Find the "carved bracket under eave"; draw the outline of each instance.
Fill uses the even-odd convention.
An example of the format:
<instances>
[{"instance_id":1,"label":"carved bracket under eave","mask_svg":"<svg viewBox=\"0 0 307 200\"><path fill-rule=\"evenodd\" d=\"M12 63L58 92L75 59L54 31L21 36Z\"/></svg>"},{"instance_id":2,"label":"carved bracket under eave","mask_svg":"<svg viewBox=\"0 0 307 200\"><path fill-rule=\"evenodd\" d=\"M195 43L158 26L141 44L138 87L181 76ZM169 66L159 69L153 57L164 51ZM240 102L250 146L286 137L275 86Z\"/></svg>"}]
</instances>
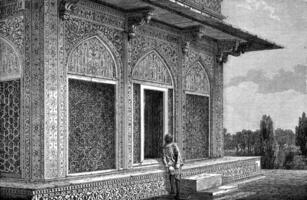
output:
<instances>
[{"instance_id":1,"label":"carved bracket under eave","mask_svg":"<svg viewBox=\"0 0 307 200\"><path fill-rule=\"evenodd\" d=\"M66 20L70 18L70 16L73 11L73 10L76 6L76 4L81 0L63 0L60 2L59 9L59 16L62 20Z\"/></svg>"},{"instance_id":2,"label":"carved bracket under eave","mask_svg":"<svg viewBox=\"0 0 307 200\"><path fill-rule=\"evenodd\" d=\"M216 55L216 59L219 64L222 64L227 62L229 54L230 55L235 56L239 56L244 53L248 47L248 43L237 40L226 40L222 41L218 41L218 51Z\"/></svg>"},{"instance_id":3,"label":"carved bracket under eave","mask_svg":"<svg viewBox=\"0 0 307 200\"><path fill-rule=\"evenodd\" d=\"M143 7L145 8L141 8L130 10L129 11L127 17L127 28L128 38L129 40L134 38L136 35L136 28L145 24L148 24L150 21L152 17L154 9L150 7Z\"/></svg>"},{"instance_id":4,"label":"carved bracket under eave","mask_svg":"<svg viewBox=\"0 0 307 200\"><path fill-rule=\"evenodd\" d=\"M205 27L201 26L193 26L183 31L185 39L184 38L182 50L183 54L186 54L188 51L190 47L191 42L199 43L202 40L206 38L208 38L205 33Z\"/></svg>"}]
</instances>

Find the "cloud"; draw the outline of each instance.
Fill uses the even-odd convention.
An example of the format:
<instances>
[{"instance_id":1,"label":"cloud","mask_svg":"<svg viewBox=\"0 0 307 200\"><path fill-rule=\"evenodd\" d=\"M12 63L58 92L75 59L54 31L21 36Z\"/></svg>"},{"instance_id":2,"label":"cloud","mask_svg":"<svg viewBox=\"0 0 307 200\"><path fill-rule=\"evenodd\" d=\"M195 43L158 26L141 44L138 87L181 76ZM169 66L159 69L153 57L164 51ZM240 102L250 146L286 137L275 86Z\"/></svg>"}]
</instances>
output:
<instances>
[{"instance_id":1,"label":"cloud","mask_svg":"<svg viewBox=\"0 0 307 200\"><path fill-rule=\"evenodd\" d=\"M226 88L224 94L224 126L230 133L234 133L243 129L249 129L254 130L259 129L259 123L262 115L267 114L272 117L274 124L274 128L292 129L293 131L297 124L299 116L301 116L302 112L307 111L307 95L293 90L289 90L275 93L266 94L258 93L259 86L253 82L241 82L239 85Z\"/></svg>"},{"instance_id":2,"label":"cloud","mask_svg":"<svg viewBox=\"0 0 307 200\"><path fill-rule=\"evenodd\" d=\"M271 6L264 0L245 0L245 2L237 4L237 7L243 8L251 11L252 10L259 11L263 11L267 12L270 18L275 20L280 21L281 20L279 16L276 13L276 9L272 6Z\"/></svg>"},{"instance_id":3,"label":"cloud","mask_svg":"<svg viewBox=\"0 0 307 200\"><path fill-rule=\"evenodd\" d=\"M227 87L234 86L238 86L240 83L249 81L254 83L258 85L258 92L263 94L281 92L289 90L293 90L297 92L303 93L307 93L307 66L302 65L298 65L294 67L294 71L286 71L283 69L279 70L272 78L267 77L262 70L249 70L245 76L239 76L232 78L229 82L224 85Z\"/></svg>"}]
</instances>

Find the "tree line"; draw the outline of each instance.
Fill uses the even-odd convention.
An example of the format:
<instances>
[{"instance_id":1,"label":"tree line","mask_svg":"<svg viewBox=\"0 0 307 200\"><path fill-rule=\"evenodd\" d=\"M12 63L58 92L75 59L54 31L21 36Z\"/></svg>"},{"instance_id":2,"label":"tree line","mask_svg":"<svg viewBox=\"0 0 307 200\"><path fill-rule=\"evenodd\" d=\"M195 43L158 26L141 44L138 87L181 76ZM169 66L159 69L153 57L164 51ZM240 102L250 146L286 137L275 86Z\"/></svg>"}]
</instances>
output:
<instances>
[{"instance_id":1,"label":"tree line","mask_svg":"<svg viewBox=\"0 0 307 200\"><path fill-rule=\"evenodd\" d=\"M307 156L307 118L305 113L303 113L299 120L298 124L295 129L295 133L291 130L277 128L279 129L274 130L273 126L273 122L272 118L268 115L263 115L260 121L260 125L258 130L253 131L244 129L234 134L227 133L227 129L224 129L224 147L226 152L230 150L236 155L243 156L262 156L262 168L274 168L274 165L276 165L276 159L278 159L279 154L283 153L285 154L285 158L293 156L293 148L297 148L303 156Z\"/></svg>"}]
</instances>

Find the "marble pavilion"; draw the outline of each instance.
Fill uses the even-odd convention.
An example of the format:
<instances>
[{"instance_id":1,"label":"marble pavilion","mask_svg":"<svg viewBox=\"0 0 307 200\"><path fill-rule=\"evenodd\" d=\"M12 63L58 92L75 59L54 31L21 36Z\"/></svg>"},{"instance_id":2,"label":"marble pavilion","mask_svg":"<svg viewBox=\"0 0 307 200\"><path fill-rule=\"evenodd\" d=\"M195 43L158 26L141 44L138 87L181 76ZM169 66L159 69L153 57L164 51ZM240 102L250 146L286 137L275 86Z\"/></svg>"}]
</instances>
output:
<instances>
[{"instance_id":1,"label":"marble pavilion","mask_svg":"<svg viewBox=\"0 0 307 200\"><path fill-rule=\"evenodd\" d=\"M181 150L185 163L183 170L184 177L206 173L220 173L224 183L256 176L260 173L260 161L259 157L245 158L236 158L224 157L223 144L223 65L229 56L237 56L246 52L281 48L275 44L225 23L221 10L221 0L0 0L0 191L1 199L21 198L28 199L141 199L167 194L168 180L161 162L161 149L163 145L163 136L167 133L172 133Z\"/></svg>"}]
</instances>

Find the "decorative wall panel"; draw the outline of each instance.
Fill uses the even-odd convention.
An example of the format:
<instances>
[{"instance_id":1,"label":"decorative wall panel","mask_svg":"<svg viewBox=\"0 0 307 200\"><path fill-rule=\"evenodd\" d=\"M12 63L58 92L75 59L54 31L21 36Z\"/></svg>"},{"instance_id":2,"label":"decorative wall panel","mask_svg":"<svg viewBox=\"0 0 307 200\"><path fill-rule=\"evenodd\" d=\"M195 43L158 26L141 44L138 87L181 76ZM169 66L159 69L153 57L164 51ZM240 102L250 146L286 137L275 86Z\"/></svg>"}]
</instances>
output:
<instances>
[{"instance_id":1,"label":"decorative wall panel","mask_svg":"<svg viewBox=\"0 0 307 200\"><path fill-rule=\"evenodd\" d=\"M133 70L140 61L147 55L151 53L158 52L158 54L165 63L168 68L169 75L172 77L172 84L175 96L175 102L173 107L174 109L174 113L179 116L180 109L176 109L179 105L179 91L177 87L181 87L180 85L181 79L177 78L177 76L181 71L180 67L179 52L179 37L172 33L161 29L157 27L144 26L139 28L137 36L128 43L128 67L127 71L128 75L127 94L128 99L132 99L133 90L132 85L133 77L132 79ZM128 140L128 152L133 152L132 139L133 141L133 128L132 126L134 113L132 108L133 104L132 102L128 102L127 124ZM131 155L128 155L128 166L132 166L133 161ZM176 123L176 127L174 127L174 130L180 130L179 123ZM164 87L167 84L163 83ZM162 83L156 83L159 85ZM177 81L179 82L177 86Z\"/></svg>"},{"instance_id":2,"label":"decorative wall panel","mask_svg":"<svg viewBox=\"0 0 307 200\"><path fill-rule=\"evenodd\" d=\"M20 52L24 51L23 50L24 40L24 17L22 16L17 16L15 17L11 17L0 21L0 33L3 37L4 36L14 43L14 46L15 44Z\"/></svg>"},{"instance_id":3,"label":"decorative wall panel","mask_svg":"<svg viewBox=\"0 0 307 200\"><path fill-rule=\"evenodd\" d=\"M20 113L20 83L19 79L14 81L10 81L0 82L0 173L10 173L16 175L20 175Z\"/></svg>"},{"instance_id":4,"label":"decorative wall panel","mask_svg":"<svg viewBox=\"0 0 307 200\"><path fill-rule=\"evenodd\" d=\"M133 70L132 77L133 75L133 79L137 80L146 81L163 84L164 85L172 85L172 81L171 76L169 73L166 65L162 59L156 51L151 51L142 58L141 59L138 63Z\"/></svg>"},{"instance_id":5,"label":"decorative wall panel","mask_svg":"<svg viewBox=\"0 0 307 200\"><path fill-rule=\"evenodd\" d=\"M205 70L207 73L209 80L212 80L214 75L214 56L213 56L206 52L198 52L201 50L195 50L191 48L189 48L188 52L185 57L184 61L183 72L185 74L187 74L191 66L198 63L199 62L205 69Z\"/></svg>"},{"instance_id":6,"label":"decorative wall panel","mask_svg":"<svg viewBox=\"0 0 307 200\"><path fill-rule=\"evenodd\" d=\"M4 0L0 1L0 18L10 17L16 14L23 9L24 9L24 0Z\"/></svg>"},{"instance_id":7,"label":"decorative wall panel","mask_svg":"<svg viewBox=\"0 0 307 200\"><path fill-rule=\"evenodd\" d=\"M212 137L214 137L214 141L212 138L211 146L212 144L214 146L213 151L213 156L216 157L220 157L224 156L224 150L223 125L223 65L216 65L214 72L215 76L214 77L214 86L212 98Z\"/></svg>"},{"instance_id":8,"label":"decorative wall panel","mask_svg":"<svg viewBox=\"0 0 307 200\"><path fill-rule=\"evenodd\" d=\"M184 141L185 153L186 159L197 159L204 158L208 157L209 143L209 98L204 96L191 95L187 94L186 97L186 118L184 119L186 124L186 129L184 133Z\"/></svg>"},{"instance_id":9,"label":"decorative wall panel","mask_svg":"<svg viewBox=\"0 0 307 200\"><path fill-rule=\"evenodd\" d=\"M83 1L79 1L78 6L73 10L73 14L83 18L84 19L88 20L102 24L105 24L109 26L113 26L115 28L120 29L124 29L125 27L125 19L123 14L119 11L115 9L112 9L108 7L90 1L82 0Z\"/></svg>"},{"instance_id":10,"label":"decorative wall panel","mask_svg":"<svg viewBox=\"0 0 307 200\"><path fill-rule=\"evenodd\" d=\"M107 78L112 79L116 77L116 65L113 57L111 53L108 48L104 45L100 39L96 37L91 38L87 39L79 44L72 52L69 58L68 63L68 72L77 74L94 76L103 78Z\"/></svg>"},{"instance_id":11,"label":"decorative wall panel","mask_svg":"<svg viewBox=\"0 0 307 200\"><path fill-rule=\"evenodd\" d=\"M113 13L114 9L88 1L80 1L79 3L82 7L78 12L74 12L72 16L63 23L64 36L63 34L64 47L64 51L61 57L63 56L64 70L66 70L66 65L68 61L67 55L70 55L73 49L81 42L93 37L98 37L111 52L117 67L116 72L117 72L116 76L117 80L116 105L117 111L116 113L118 121L117 126L117 130L123 130L124 122L124 110L125 112L124 104L125 100L124 95L124 82L123 73L124 69L122 59L124 55L124 33L121 29L113 28L116 26L108 26L111 24L123 23L124 18L118 17L105 17L103 23L98 20L100 19L93 17L99 21L93 21L86 18L86 13L92 13L97 16L101 15L105 16ZM125 143L124 138L125 134L118 134L118 143L117 156L118 166L123 167L125 155L122 147ZM61 100L64 110L60 113L65 115L65 87L65 82L61 84L64 90L61 93ZM64 81L66 76L64 71Z\"/></svg>"},{"instance_id":12,"label":"decorative wall panel","mask_svg":"<svg viewBox=\"0 0 307 200\"><path fill-rule=\"evenodd\" d=\"M133 84L133 163L138 163L140 162L141 144L140 145L141 139L141 121L140 117L141 117L140 98L140 85L138 84Z\"/></svg>"},{"instance_id":13,"label":"decorative wall panel","mask_svg":"<svg viewBox=\"0 0 307 200\"><path fill-rule=\"evenodd\" d=\"M6 42L0 38L0 50L1 48L0 55L0 81L18 78L22 77L21 76L21 68L18 55L17 54L11 46Z\"/></svg>"},{"instance_id":14,"label":"decorative wall panel","mask_svg":"<svg viewBox=\"0 0 307 200\"><path fill-rule=\"evenodd\" d=\"M23 126L24 148L23 177L28 180L41 180L44 176L44 123L45 119L44 112L44 87L44 30L43 26L44 22L44 1L38 0L33 0L31 1L27 1L27 5L24 12L24 26L18 31L15 33L20 33L20 42L24 42L24 50L22 47L20 51L25 53L25 65L23 69ZM12 36L15 37L19 35L12 33Z\"/></svg>"},{"instance_id":15,"label":"decorative wall panel","mask_svg":"<svg viewBox=\"0 0 307 200\"><path fill-rule=\"evenodd\" d=\"M44 126L44 179L50 179L58 177L62 171L60 163L63 163L63 148L60 148L60 144L64 142L59 133L58 129L59 125L58 104L59 89L58 91L59 80L58 73L62 70L59 64L59 58L58 51L61 47L58 42L58 31L59 27L58 10L58 0L45 0L44 3L44 26L43 24L44 35L44 92L45 110L44 117L45 117Z\"/></svg>"},{"instance_id":16,"label":"decorative wall panel","mask_svg":"<svg viewBox=\"0 0 307 200\"><path fill-rule=\"evenodd\" d=\"M32 199L44 199L53 200L64 199L68 200L83 199L110 199L114 200L131 199L150 199L159 196L168 194L169 190L169 185L168 176L163 172L160 173L130 176L129 177L98 181L67 185L54 188L40 189L33 191L33 195ZM261 170L258 164L261 160L256 157L254 158L247 158L236 160L231 159L225 162L217 162L216 164L200 166L195 168L183 169L183 177L196 175L204 173L217 173L222 174L223 182L228 183L257 176L261 174Z\"/></svg>"},{"instance_id":17,"label":"decorative wall panel","mask_svg":"<svg viewBox=\"0 0 307 200\"><path fill-rule=\"evenodd\" d=\"M206 72L202 65L201 66L200 62L196 62L191 66L185 76L184 85L184 89L188 91L195 92L203 94L207 94L210 95L210 83Z\"/></svg>"},{"instance_id":18,"label":"decorative wall panel","mask_svg":"<svg viewBox=\"0 0 307 200\"><path fill-rule=\"evenodd\" d=\"M71 79L69 81L69 173L75 173L95 171L110 169L115 169L115 86L106 84L89 82Z\"/></svg>"},{"instance_id":19,"label":"decorative wall panel","mask_svg":"<svg viewBox=\"0 0 307 200\"><path fill-rule=\"evenodd\" d=\"M117 53L121 54L123 50L123 35L122 31L97 23L95 23L88 21L84 19L76 18L72 18L70 19L65 21L65 46L66 50L68 53L81 41L100 34L107 38L108 41L111 41L111 45L107 44L113 54ZM114 45L115 49L112 48ZM106 42L106 40L103 41Z\"/></svg>"},{"instance_id":20,"label":"decorative wall panel","mask_svg":"<svg viewBox=\"0 0 307 200\"><path fill-rule=\"evenodd\" d=\"M192 46L194 47L189 48L187 54L186 52L184 60L183 73L184 77L188 77L191 69L194 67L197 69L203 68L203 73L206 73L207 80L205 78L205 82L208 80L209 84L207 85L210 86L206 89L209 92L200 92L203 94L210 95L210 108L209 112L210 126L210 157L219 157L220 153L219 149L221 149L223 145L217 143L218 138L221 138L222 131L222 112L223 106L220 102L223 96L220 90L221 88L217 90L216 85L217 77L220 82L223 75L222 72L217 70L215 59L214 55L208 50L201 50L196 46ZM182 112L183 119L186 119L188 113L187 106L186 95L184 95L182 99L183 107L183 114ZM184 134L188 132L188 127L185 125L183 125L183 132ZM206 91L199 88L191 92L200 91ZM185 80L182 87L187 88ZM183 152L184 157L186 152ZM220 119L217 116L221 117Z\"/></svg>"}]
</instances>

